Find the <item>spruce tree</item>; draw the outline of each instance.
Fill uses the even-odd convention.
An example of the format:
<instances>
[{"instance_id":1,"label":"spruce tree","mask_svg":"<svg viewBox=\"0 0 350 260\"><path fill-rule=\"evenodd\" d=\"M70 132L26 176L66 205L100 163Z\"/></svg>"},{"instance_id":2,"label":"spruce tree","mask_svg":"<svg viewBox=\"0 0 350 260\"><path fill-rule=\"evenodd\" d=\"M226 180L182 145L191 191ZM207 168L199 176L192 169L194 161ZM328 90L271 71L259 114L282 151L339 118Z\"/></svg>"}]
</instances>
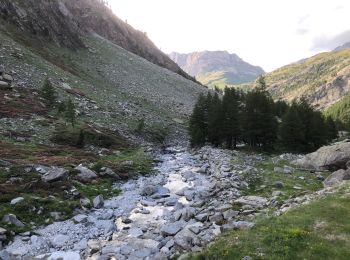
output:
<instances>
[{"instance_id":1,"label":"spruce tree","mask_svg":"<svg viewBox=\"0 0 350 260\"><path fill-rule=\"evenodd\" d=\"M305 148L304 146L305 142L305 131L303 123L299 116L298 110L297 108L297 104L294 102L291 106L286 114L282 117L282 121L280 125L278 134L279 138L279 142L282 147L285 151L294 152L303 152Z\"/></svg>"},{"instance_id":2,"label":"spruce tree","mask_svg":"<svg viewBox=\"0 0 350 260\"><path fill-rule=\"evenodd\" d=\"M222 103L218 94L219 93L215 93L212 97L210 95L208 101L207 99L208 105L208 138L209 142L215 146L217 146L221 144L223 137L222 135L223 123Z\"/></svg>"},{"instance_id":3,"label":"spruce tree","mask_svg":"<svg viewBox=\"0 0 350 260\"><path fill-rule=\"evenodd\" d=\"M75 113L75 108L74 104L71 99L68 99L66 107L65 116L66 120L73 125L71 126L74 127L75 127L76 116Z\"/></svg>"},{"instance_id":4,"label":"spruce tree","mask_svg":"<svg viewBox=\"0 0 350 260\"><path fill-rule=\"evenodd\" d=\"M207 137L207 124L208 126L207 117L207 97L205 97L202 93L198 98L198 99L194 107L193 112L190 118L189 123L189 128L190 142L192 147L204 145L206 141Z\"/></svg>"},{"instance_id":5,"label":"spruce tree","mask_svg":"<svg viewBox=\"0 0 350 260\"><path fill-rule=\"evenodd\" d=\"M239 117L240 94L233 88L229 88L225 87L224 94L222 102L222 110L223 115L222 132L223 137L225 140L227 148L236 148L237 140L240 138L241 132Z\"/></svg>"},{"instance_id":6,"label":"spruce tree","mask_svg":"<svg viewBox=\"0 0 350 260\"><path fill-rule=\"evenodd\" d=\"M45 103L48 107L53 107L55 104L56 100L56 96L57 96L54 88L52 84L48 78L45 78L44 82L40 90L40 96L44 99Z\"/></svg>"},{"instance_id":7,"label":"spruce tree","mask_svg":"<svg viewBox=\"0 0 350 260\"><path fill-rule=\"evenodd\" d=\"M259 84L257 88L250 92L246 94L245 99L245 104L242 113L241 122L242 120L242 128L243 136L249 146L254 147L261 147L265 148L272 147L277 137L277 130L278 124L276 119L274 115L274 104L273 100L270 95L266 90L266 84L263 77L260 77L258 81Z\"/></svg>"},{"instance_id":8,"label":"spruce tree","mask_svg":"<svg viewBox=\"0 0 350 260\"><path fill-rule=\"evenodd\" d=\"M309 143L308 150L310 151L314 151L316 150L327 143L328 136L327 133L327 129L325 121L321 113L317 111L313 111L312 118L310 124L310 128L308 132L309 136Z\"/></svg>"},{"instance_id":9,"label":"spruce tree","mask_svg":"<svg viewBox=\"0 0 350 260\"><path fill-rule=\"evenodd\" d=\"M336 123L330 116L328 118L327 116L325 123L326 123L327 133L327 138L329 142L336 138L337 138L338 134Z\"/></svg>"}]
</instances>

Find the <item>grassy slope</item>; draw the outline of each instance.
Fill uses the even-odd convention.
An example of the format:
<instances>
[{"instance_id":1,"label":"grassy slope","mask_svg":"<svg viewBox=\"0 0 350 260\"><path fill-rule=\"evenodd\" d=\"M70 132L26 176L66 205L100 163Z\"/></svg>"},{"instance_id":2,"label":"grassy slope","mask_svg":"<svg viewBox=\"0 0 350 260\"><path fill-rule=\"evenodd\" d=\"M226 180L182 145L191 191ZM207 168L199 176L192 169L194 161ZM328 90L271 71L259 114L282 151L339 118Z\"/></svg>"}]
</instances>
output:
<instances>
[{"instance_id":1,"label":"grassy slope","mask_svg":"<svg viewBox=\"0 0 350 260\"><path fill-rule=\"evenodd\" d=\"M325 198L319 200L292 210L279 217L267 219L261 219L253 229L245 231L234 231L225 233L212 245L199 255L191 257L194 259L241 259L245 256L249 256L255 259L342 259L350 259L350 221L348 217L350 214L350 185L348 184L338 192Z\"/></svg>"},{"instance_id":2,"label":"grassy slope","mask_svg":"<svg viewBox=\"0 0 350 260\"><path fill-rule=\"evenodd\" d=\"M325 113L327 116L331 116L332 118L337 119L343 122L348 126L346 127L350 127L350 93L349 93L343 98L335 104L333 105L325 111Z\"/></svg>"},{"instance_id":3,"label":"grassy slope","mask_svg":"<svg viewBox=\"0 0 350 260\"><path fill-rule=\"evenodd\" d=\"M309 96L314 96L322 85L334 82L338 77L350 75L350 49L346 49L336 52L332 52L322 53L305 60L288 65L266 74L266 80L269 90L275 99L282 98L288 100L292 100L295 98L299 98L304 95ZM251 88L255 86L252 82L248 84L244 84L239 87L243 88ZM316 99L316 101L320 101L320 99Z\"/></svg>"},{"instance_id":4,"label":"grassy slope","mask_svg":"<svg viewBox=\"0 0 350 260\"><path fill-rule=\"evenodd\" d=\"M216 72L212 72L197 76L196 79L202 83L203 84L211 88L213 88L216 86L220 88L224 88L226 86L231 86L234 84L239 84L247 82L255 79L256 77L252 76L242 75L236 75L236 74L229 71L214 71Z\"/></svg>"}]
</instances>

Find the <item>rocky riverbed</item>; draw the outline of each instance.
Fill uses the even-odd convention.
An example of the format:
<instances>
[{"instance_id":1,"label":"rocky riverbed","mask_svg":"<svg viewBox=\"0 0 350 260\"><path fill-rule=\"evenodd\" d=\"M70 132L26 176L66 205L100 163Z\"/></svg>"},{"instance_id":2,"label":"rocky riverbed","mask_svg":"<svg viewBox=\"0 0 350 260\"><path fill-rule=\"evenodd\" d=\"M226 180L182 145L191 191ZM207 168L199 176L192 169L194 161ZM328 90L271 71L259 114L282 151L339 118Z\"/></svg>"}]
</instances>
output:
<instances>
[{"instance_id":1,"label":"rocky riverbed","mask_svg":"<svg viewBox=\"0 0 350 260\"><path fill-rule=\"evenodd\" d=\"M254 166L265 159L262 155L245 153L204 147L200 150L192 153L182 148L170 148L163 154L158 156L159 162L153 175L115 184L115 188L122 190L121 195L104 201L102 197L95 198L93 210L82 211L70 220L55 223L37 230L16 236L13 242L0 252L0 258L10 259L112 259L154 259L168 259L182 254L186 252L195 252L200 250L224 230L252 228L255 217L268 214L267 207L274 206L285 210L275 212L280 213L299 203L310 200L307 196L300 200L290 198L285 204L277 203L279 195L284 193L277 190L267 197L245 194L250 181L247 177L251 178L260 171ZM288 167L281 170L286 172L280 174L290 174L293 168ZM282 187L283 183L273 185ZM276 160L286 159L281 157Z\"/></svg>"}]
</instances>

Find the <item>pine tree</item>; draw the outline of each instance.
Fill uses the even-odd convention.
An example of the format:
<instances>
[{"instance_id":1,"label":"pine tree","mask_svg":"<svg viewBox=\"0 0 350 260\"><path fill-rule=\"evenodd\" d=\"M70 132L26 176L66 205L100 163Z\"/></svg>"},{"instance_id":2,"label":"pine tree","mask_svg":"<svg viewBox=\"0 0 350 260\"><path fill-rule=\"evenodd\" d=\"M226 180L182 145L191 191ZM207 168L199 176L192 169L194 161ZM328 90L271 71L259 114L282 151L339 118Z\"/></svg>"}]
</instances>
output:
<instances>
[{"instance_id":1,"label":"pine tree","mask_svg":"<svg viewBox=\"0 0 350 260\"><path fill-rule=\"evenodd\" d=\"M208 140L215 146L217 146L221 144L223 137L222 138L223 118L222 107L222 103L218 95L218 93L215 93L211 98L207 100L208 104Z\"/></svg>"},{"instance_id":2,"label":"pine tree","mask_svg":"<svg viewBox=\"0 0 350 260\"><path fill-rule=\"evenodd\" d=\"M327 135L327 138L329 142L336 138L337 138L338 134L336 123L331 117L327 117L326 120Z\"/></svg>"},{"instance_id":3,"label":"pine tree","mask_svg":"<svg viewBox=\"0 0 350 260\"><path fill-rule=\"evenodd\" d=\"M192 147L204 145L206 141L207 137L207 129L208 125L207 118L207 97L205 97L202 93L198 98L198 99L194 107L193 112L190 118L189 124L189 128L190 142Z\"/></svg>"},{"instance_id":4,"label":"pine tree","mask_svg":"<svg viewBox=\"0 0 350 260\"><path fill-rule=\"evenodd\" d=\"M53 107L55 104L57 96L55 90L53 86L48 78L45 78L44 82L40 90L40 96L45 100L45 104L50 107Z\"/></svg>"},{"instance_id":5,"label":"pine tree","mask_svg":"<svg viewBox=\"0 0 350 260\"><path fill-rule=\"evenodd\" d=\"M272 147L277 137L277 130L278 124L276 119L274 115L274 104L273 100L270 95L266 90L266 84L263 77L260 77L258 81L259 84L257 88L250 92L246 94L245 99L245 104L242 113L241 122L242 120L242 128L243 136L249 146L254 147L261 147L265 148Z\"/></svg>"},{"instance_id":6,"label":"pine tree","mask_svg":"<svg viewBox=\"0 0 350 260\"><path fill-rule=\"evenodd\" d=\"M310 124L310 128L308 132L309 136L309 145L308 147L309 151L314 151L316 150L327 143L328 136L326 124L324 119L321 113L317 111L313 111L312 119L311 120Z\"/></svg>"},{"instance_id":7,"label":"pine tree","mask_svg":"<svg viewBox=\"0 0 350 260\"><path fill-rule=\"evenodd\" d=\"M280 117L278 118L282 118L283 117L286 112L287 114L287 112L289 108L288 104L284 101L283 100L279 100L275 102L274 107L274 112L275 116Z\"/></svg>"},{"instance_id":8,"label":"pine tree","mask_svg":"<svg viewBox=\"0 0 350 260\"><path fill-rule=\"evenodd\" d=\"M305 131L303 123L299 116L298 110L297 108L297 104L294 102L286 114L282 117L282 121L280 125L278 134L279 138L279 142L282 147L285 151L294 152L303 152L305 148L304 146L305 142Z\"/></svg>"},{"instance_id":9,"label":"pine tree","mask_svg":"<svg viewBox=\"0 0 350 260\"><path fill-rule=\"evenodd\" d=\"M237 140L240 138L241 132L239 117L240 94L233 88L229 88L225 87L224 94L222 102L223 124L222 135L225 140L227 148L236 148Z\"/></svg>"},{"instance_id":10,"label":"pine tree","mask_svg":"<svg viewBox=\"0 0 350 260\"><path fill-rule=\"evenodd\" d=\"M66 120L73 125L71 126L74 127L75 127L76 116L75 113L75 108L74 104L71 99L68 99L66 107L65 116Z\"/></svg>"}]
</instances>

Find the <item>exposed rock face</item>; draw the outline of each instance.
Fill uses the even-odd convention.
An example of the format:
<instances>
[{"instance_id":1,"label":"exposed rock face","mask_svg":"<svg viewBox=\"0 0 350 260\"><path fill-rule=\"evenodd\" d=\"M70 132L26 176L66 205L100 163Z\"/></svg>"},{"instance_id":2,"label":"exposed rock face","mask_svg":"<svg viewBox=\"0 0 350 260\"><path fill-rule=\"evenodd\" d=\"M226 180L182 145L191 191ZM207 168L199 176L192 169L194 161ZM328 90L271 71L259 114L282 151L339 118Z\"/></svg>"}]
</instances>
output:
<instances>
[{"instance_id":1,"label":"exposed rock face","mask_svg":"<svg viewBox=\"0 0 350 260\"><path fill-rule=\"evenodd\" d=\"M350 180L350 171L349 169L345 171L346 170L341 169L334 172L329 176L328 176L324 182L323 182L325 187L329 187L334 186L341 183L341 182L346 180Z\"/></svg>"},{"instance_id":2,"label":"exposed rock face","mask_svg":"<svg viewBox=\"0 0 350 260\"><path fill-rule=\"evenodd\" d=\"M188 79L194 79L188 75L174 62L165 54L159 50L147 36L146 33L136 30L132 27L115 16L111 10L98 0L78 0L74 1L66 0L56 0L52 1L40 0L14 1L6 0L0 0L0 17L16 26L22 31L28 32L35 35L50 39L61 46L77 49L86 47L82 40L82 36L87 33L95 33L102 36L125 49L142 57L153 63L177 73Z\"/></svg>"},{"instance_id":3,"label":"exposed rock face","mask_svg":"<svg viewBox=\"0 0 350 260\"><path fill-rule=\"evenodd\" d=\"M337 143L333 145L321 147L320 149L315 152L305 155L304 157L293 162L297 166L309 169L320 170L329 170L346 169L346 165L350 158L350 143L347 139L347 141Z\"/></svg>"},{"instance_id":4,"label":"exposed rock face","mask_svg":"<svg viewBox=\"0 0 350 260\"><path fill-rule=\"evenodd\" d=\"M235 54L231 54L226 51L206 51L202 52L197 52L186 54L182 54L174 52L168 55L173 60L183 69L189 74L197 77L201 75L209 74L217 72L224 72L223 75L224 77L228 78L227 84L236 84L243 83L251 81L255 79L260 75L264 73L263 69L259 67L250 64L244 61L239 57ZM208 84L210 82L201 82L204 84Z\"/></svg>"}]
</instances>

